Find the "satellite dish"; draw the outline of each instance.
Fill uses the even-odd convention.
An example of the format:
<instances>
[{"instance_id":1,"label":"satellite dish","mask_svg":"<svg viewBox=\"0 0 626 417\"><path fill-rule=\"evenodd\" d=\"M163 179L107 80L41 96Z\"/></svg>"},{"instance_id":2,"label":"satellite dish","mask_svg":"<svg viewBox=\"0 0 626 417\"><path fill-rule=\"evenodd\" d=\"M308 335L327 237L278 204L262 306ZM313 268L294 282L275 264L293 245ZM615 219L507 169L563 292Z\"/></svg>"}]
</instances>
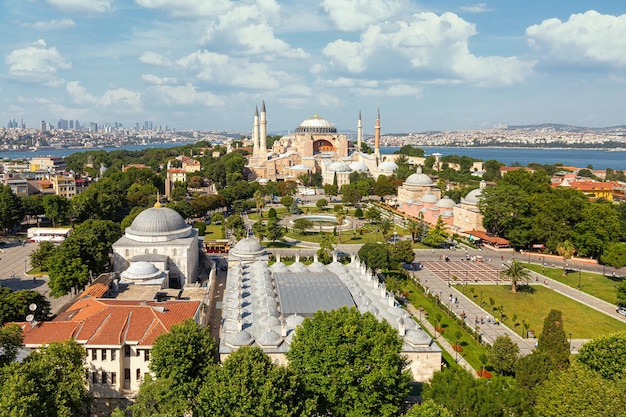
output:
<instances>
[{"instance_id":1,"label":"satellite dish","mask_svg":"<svg viewBox=\"0 0 626 417\"><path fill-rule=\"evenodd\" d=\"M34 315L32 314L30 314L26 316L26 321L31 322L33 322L34 318Z\"/></svg>"},{"instance_id":2,"label":"satellite dish","mask_svg":"<svg viewBox=\"0 0 626 417\"><path fill-rule=\"evenodd\" d=\"M29 306L29 310L31 311L35 311L37 309L37 305L35 303L31 303Z\"/></svg>"}]
</instances>

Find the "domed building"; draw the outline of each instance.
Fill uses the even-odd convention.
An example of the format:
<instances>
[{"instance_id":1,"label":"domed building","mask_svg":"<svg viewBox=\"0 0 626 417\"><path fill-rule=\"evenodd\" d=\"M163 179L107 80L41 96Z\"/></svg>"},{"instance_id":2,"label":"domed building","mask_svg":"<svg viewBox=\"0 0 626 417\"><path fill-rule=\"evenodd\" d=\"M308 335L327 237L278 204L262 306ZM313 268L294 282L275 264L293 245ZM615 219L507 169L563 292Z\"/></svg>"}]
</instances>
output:
<instances>
[{"instance_id":1,"label":"domed building","mask_svg":"<svg viewBox=\"0 0 626 417\"><path fill-rule=\"evenodd\" d=\"M275 181L294 181L303 173L318 173L322 174L324 184L333 184L336 176L339 187L347 183L350 172L360 172L390 175L398 168L393 162L383 163L380 154L380 113L377 119L375 129L375 144L374 155L361 154L362 129L360 112L358 122L358 142L354 144L348 140L346 134L339 133L336 127L329 121L317 115L302 121L292 134L285 135L275 142L270 150L266 146L266 114L265 103L262 104L260 119L258 109L255 113L252 135L253 153L246 168L248 179L265 179ZM338 169L337 163L346 165ZM359 164L353 168L352 163Z\"/></svg>"},{"instance_id":2,"label":"domed building","mask_svg":"<svg viewBox=\"0 0 626 417\"><path fill-rule=\"evenodd\" d=\"M436 186L431 178L422 172L421 167L417 167L417 172L409 176L405 181L398 189L398 198L397 200L399 205L410 202L416 202L421 201L424 196L429 194L435 196L437 201L441 196L441 191Z\"/></svg>"},{"instance_id":3,"label":"domed building","mask_svg":"<svg viewBox=\"0 0 626 417\"><path fill-rule=\"evenodd\" d=\"M461 202L453 208L454 216L454 226L460 231L470 231L474 230L484 232L486 231L483 225L483 217L478 207L480 195L486 186L486 182L481 180L479 188L471 191L463 198L461 198Z\"/></svg>"},{"instance_id":4,"label":"domed building","mask_svg":"<svg viewBox=\"0 0 626 417\"><path fill-rule=\"evenodd\" d=\"M130 227L126 229L123 237L113 244L114 264L115 271L121 273L121 277L131 283L155 283L155 279L163 278L161 282L162 287L182 288L187 284L196 282L198 278L198 269L200 249L197 231L187 224L177 212L169 208L163 207L158 202L155 207L144 210L135 218Z\"/></svg>"}]
</instances>

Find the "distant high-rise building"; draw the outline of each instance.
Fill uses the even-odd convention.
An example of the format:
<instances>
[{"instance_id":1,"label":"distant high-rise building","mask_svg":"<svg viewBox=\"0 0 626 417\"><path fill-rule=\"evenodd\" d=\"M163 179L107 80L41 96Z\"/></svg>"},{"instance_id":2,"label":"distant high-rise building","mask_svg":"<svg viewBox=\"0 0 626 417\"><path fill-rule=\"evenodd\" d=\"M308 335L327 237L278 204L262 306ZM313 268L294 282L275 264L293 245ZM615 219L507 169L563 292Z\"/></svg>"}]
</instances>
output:
<instances>
[{"instance_id":1,"label":"distant high-rise building","mask_svg":"<svg viewBox=\"0 0 626 417\"><path fill-rule=\"evenodd\" d=\"M60 129L66 130L69 128L69 124L67 120L61 119L58 121L57 128Z\"/></svg>"},{"instance_id":2,"label":"distant high-rise building","mask_svg":"<svg viewBox=\"0 0 626 417\"><path fill-rule=\"evenodd\" d=\"M21 119L21 128L24 129L26 128L26 126L23 119Z\"/></svg>"},{"instance_id":3,"label":"distant high-rise building","mask_svg":"<svg viewBox=\"0 0 626 417\"><path fill-rule=\"evenodd\" d=\"M89 131L92 132L98 132L98 124L94 122L91 122L90 124Z\"/></svg>"},{"instance_id":4,"label":"distant high-rise building","mask_svg":"<svg viewBox=\"0 0 626 417\"><path fill-rule=\"evenodd\" d=\"M45 121L42 121L41 124L41 130L43 131L47 131L47 125Z\"/></svg>"},{"instance_id":5,"label":"distant high-rise building","mask_svg":"<svg viewBox=\"0 0 626 417\"><path fill-rule=\"evenodd\" d=\"M71 120L69 122L69 127L70 129L74 129L74 122L75 121Z\"/></svg>"},{"instance_id":6,"label":"distant high-rise building","mask_svg":"<svg viewBox=\"0 0 626 417\"><path fill-rule=\"evenodd\" d=\"M139 130L139 123L136 123L135 128L135 130Z\"/></svg>"},{"instance_id":7,"label":"distant high-rise building","mask_svg":"<svg viewBox=\"0 0 626 417\"><path fill-rule=\"evenodd\" d=\"M78 120L75 120L75 128L76 130L80 130L81 128L81 127Z\"/></svg>"}]
</instances>

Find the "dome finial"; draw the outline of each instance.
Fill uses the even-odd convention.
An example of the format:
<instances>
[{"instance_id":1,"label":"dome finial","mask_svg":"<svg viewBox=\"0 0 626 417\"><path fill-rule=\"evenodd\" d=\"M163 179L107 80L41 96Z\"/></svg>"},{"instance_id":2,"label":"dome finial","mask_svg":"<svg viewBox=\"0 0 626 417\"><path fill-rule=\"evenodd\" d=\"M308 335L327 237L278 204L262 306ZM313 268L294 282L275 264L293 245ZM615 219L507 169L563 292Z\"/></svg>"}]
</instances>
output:
<instances>
[{"instance_id":1,"label":"dome finial","mask_svg":"<svg viewBox=\"0 0 626 417\"><path fill-rule=\"evenodd\" d=\"M160 194L158 190L157 192L156 201L154 207L155 208L161 208L162 206L160 200Z\"/></svg>"}]
</instances>

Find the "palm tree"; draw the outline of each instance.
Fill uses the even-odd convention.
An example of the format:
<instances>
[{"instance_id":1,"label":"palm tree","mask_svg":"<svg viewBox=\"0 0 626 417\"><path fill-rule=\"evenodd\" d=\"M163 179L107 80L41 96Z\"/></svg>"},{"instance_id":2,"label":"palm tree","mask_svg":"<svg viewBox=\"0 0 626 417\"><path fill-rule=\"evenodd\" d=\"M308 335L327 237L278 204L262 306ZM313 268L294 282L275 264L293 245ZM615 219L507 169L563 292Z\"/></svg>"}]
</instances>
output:
<instances>
[{"instance_id":1,"label":"palm tree","mask_svg":"<svg viewBox=\"0 0 626 417\"><path fill-rule=\"evenodd\" d=\"M345 219L346 215L342 213L339 213L335 215L338 225L338 244L341 244L341 228L342 224Z\"/></svg>"},{"instance_id":2,"label":"palm tree","mask_svg":"<svg viewBox=\"0 0 626 417\"><path fill-rule=\"evenodd\" d=\"M259 216L259 220L262 219L262 214L261 209L263 208L265 201L263 194L260 190L254 191L253 198L256 206L256 210Z\"/></svg>"},{"instance_id":3,"label":"palm tree","mask_svg":"<svg viewBox=\"0 0 626 417\"><path fill-rule=\"evenodd\" d=\"M393 222L388 218L383 218L377 225L378 229L381 233L381 237L383 242L386 242L388 234L391 231L394 226Z\"/></svg>"},{"instance_id":4,"label":"palm tree","mask_svg":"<svg viewBox=\"0 0 626 417\"><path fill-rule=\"evenodd\" d=\"M575 254L576 250L573 244L568 240L566 240L556 248L559 255L563 257L564 263L562 276L565 277L567 273L567 260L571 258Z\"/></svg>"},{"instance_id":5,"label":"palm tree","mask_svg":"<svg viewBox=\"0 0 626 417\"><path fill-rule=\"evenodd\" d=\"M523 264L515 259L514 261L504 268L502 272L503 276L511 280L511 292L516 293L517 291L517 286L521 283L528 283L530 280L530 274L528 270L524 268Z\"/></svg>"},{"instance_id":6,"label":"palm tree","mask_svg":"<svg viewBox=\"0 0 626 417\"><path fill-rule=\"evenodd\" d=\"M421 232L421 227L419 223L415 220L413 219L408 219L405 224L406 227L408 232L411 233L413 243L415 242L415 238L417 234Z\"/></svg>"}]
</instances>

